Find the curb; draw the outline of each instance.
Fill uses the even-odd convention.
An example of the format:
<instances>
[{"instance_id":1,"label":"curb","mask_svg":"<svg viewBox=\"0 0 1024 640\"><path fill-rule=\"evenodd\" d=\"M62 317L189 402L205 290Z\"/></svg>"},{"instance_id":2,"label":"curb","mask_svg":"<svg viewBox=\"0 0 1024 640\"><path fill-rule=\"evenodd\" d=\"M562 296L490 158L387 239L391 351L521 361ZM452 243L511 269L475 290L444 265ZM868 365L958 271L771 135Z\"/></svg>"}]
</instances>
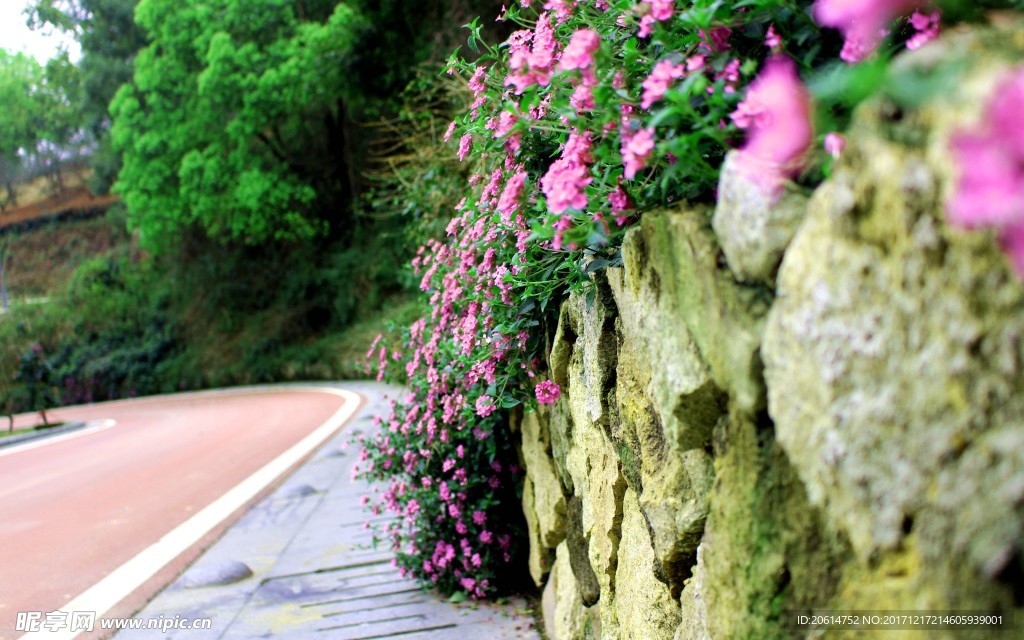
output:
<instances>
[{"instance_id":1,"label":"curb","mask_svg":"<svg viewBox=\"0 0 1024 640\"><path fill-rule=\"evenodd\" d=\"M63 426L38 430L28 433L8 437L0 438L0 449L22 443L85 428L88 425L84 422L74 422Z\"/></svg>"}]
</instances>

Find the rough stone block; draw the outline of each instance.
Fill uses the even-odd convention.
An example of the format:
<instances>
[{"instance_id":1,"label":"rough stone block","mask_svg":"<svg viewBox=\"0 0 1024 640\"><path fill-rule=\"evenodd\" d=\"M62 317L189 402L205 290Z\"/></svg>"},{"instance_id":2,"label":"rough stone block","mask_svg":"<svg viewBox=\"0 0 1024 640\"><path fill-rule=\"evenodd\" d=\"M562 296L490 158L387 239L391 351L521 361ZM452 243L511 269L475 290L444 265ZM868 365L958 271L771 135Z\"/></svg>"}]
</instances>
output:
<instances>
[{"instance_id":1,"label":"rough stone block","mask_svg":"<svg viewBox=\"0 0 1024 640\"><path fill-rule=\"evenodd\" d=\"M586 640L595 636L588 634L588 630L592 625L589 619L590 614L582 602L570 562L568 546L564 543L556 548L556 559L543 595L545 631L551 640Z\"/></svg>"},{"instance_id":2,"label":"rough stone block","mask_svg":"<svg viewBox=\"0 0 1024 640\"><path fill-rule=\"evenodd\" d=\"M707 628L707 604L704 599L705 581L706 580L704 567L703 554L704 547L702 545L697 548L696 555L697 561L692 573L692 577L688 579L681 595L680 602L680 613L681 621L672 640L712 640Z\"/></svg>"},{"instance_id":3,"label":"rough stone block","mask_svg":"<svg viewBox=\"0 0 1024 640\"><path fill-rule=\"evenodd\" d=\"M548 427L548 413L544 410L525 414L521 422L522 438L521 444L523 460L528 478L532 481L533 502L538 530L538 540L545 546L553 550L565 537L565 500L552 457Z\"/></svg>"},{"instance_id":4,"label":"rough stone block","mask_svg":"<svg viewBox=\"0 0 1024 640\"><path fill-rule=\"evenodd\" d=\"M952 229L945 221L945 196L953 186L948 148L951 134L973 122L996 81L1007 72L1008 60L988 50L997 40L989 30L955 33L922 56L905 56L901 65L931 73L936 62L966 64L962 85L916 109L906 109L894 120L896 106L883 97L861 106L850 129L848 146L833 176L812 197L806 219L785 256L778 280L778 301L770 315L763 348L770 407L779 438L815 502L846 532L863 561L879 552L899 549L920 518L928 520L928 533L919 540L924 558L945 558L951 550L969 553L978 570L993 575L1021 547L1018 533L1024 523L1024 483L1008 480L1024 468L1012 455L991 459L991 442L1016 439L1024 424L1024 313L1024 291L990 234ZM977 521L957 514L969 502L986 516ZM998 52L1021 41L1004 36ZM969 487L970 499L956 490ZM993 536L981 536L979 525Z\"/></svg>"},{"instance_id":5,"label":"rough stone block","mask_svg":"<svg viewBox=\"0 0 1024 640\"><path fill-rule=\"evenodd\" d=\"M616 294L630 292L637 298L643 291L655 294L658 306L681 321L706 365L716 386L729 393L743 410L754 414L765 405L765 392L759 350L765 317L772 301L772 293L767 287L740 285L721 259L721 251L710 227L707 211L680 209L646 212L638 226L627 232L622 248L624 267L619 281L611 280Z\"/></svg>"},{"instance_id":6,"label":"rough stone block","mask_svg":"<svg viewBox=\"0 0 1024 640\"><path fill-rule=\"evenodd\" d=\"M626 640L671 640L680 622L679 602L673 598L670 588L655 577L655 556L650 535L635 492L627 488L623 501L622 539L620 546L620 559L617 570L614 604L616 617L620 630L619 638Z\"/></svg>"},{"instance_id":7,"label":"rough stone block","mask_svg":"<svg viewBox=\"0 0 1024 640\"><path fill-rule=\"evenodd\" d=\"M728 153L722 167L718 189L718 197L712 223L730 268L740 281L774 284L774 277L784 252L805 214L807 198L794 190L785 190L778 199L758 184L739 168L737 152Z\"/></svg>"}]
</instances>

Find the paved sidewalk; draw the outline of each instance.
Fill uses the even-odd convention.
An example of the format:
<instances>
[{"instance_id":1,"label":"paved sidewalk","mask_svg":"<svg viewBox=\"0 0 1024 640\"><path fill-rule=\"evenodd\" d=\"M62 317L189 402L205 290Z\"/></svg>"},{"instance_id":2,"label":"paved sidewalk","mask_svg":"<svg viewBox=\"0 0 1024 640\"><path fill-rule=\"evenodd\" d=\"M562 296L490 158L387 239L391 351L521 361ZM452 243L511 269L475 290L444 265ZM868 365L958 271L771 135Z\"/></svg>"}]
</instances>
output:
<instances>
[{"instance_id":1,"label":"paved sidewalk","mask_svg":"<svg viewBox=\"0 0 1024 640\"><path fill-rule=\"evenodd\" d=\"M341 448L354 431L370 429L372 417L388 410L382 393L399 391L395 387L366 382L337 385L363 395L366 401L349 424L275 491L245 515L189 569L134 617L139 620L212 618L211 630L125 630L117 634L118 640L156 639L259 638L353 640L396 638L403 640L540 640L522 600L504 606L468 603L452 605L435 593L422 591L415 582L401 578L391 565L389 552L371 548L369 531L364 528L368 513L360 506L360 498L368 492L367 484L349 479L356 455L355 447Z\"/></svg>"}]
</instances>

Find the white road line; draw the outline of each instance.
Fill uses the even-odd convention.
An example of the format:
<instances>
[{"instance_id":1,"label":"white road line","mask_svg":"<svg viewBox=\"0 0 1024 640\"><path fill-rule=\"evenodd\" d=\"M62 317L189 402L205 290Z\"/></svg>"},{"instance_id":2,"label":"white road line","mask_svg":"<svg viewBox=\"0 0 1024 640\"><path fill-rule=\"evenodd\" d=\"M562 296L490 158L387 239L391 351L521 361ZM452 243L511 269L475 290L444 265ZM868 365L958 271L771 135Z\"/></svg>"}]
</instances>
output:
<instances>
[{"instance_id":1,"label":"white road line","mask_svg":"<svg viewBox=\"0 0 1024 640\"><path fill-rule=\"evenodd\" d=\"M116 425L116 421L110 419L98 421L78 430L67 433L51 436L46 436L26 442L24 444L7 447L0 449L0 457L10 455L24 451L33 449L91 434L110 428Z\"/></svg>"},{"instance_id":2,"label":"white road line","mask_svg":"<svg viewBox=\"0 0 1024 640\"><path fill-rule=\"evenodd\" d=\"M320 387L282 387L271 392L317 392L333 394L346 399L345 404L323 424L299 442L237 485L222 496L65 605L59 609L64 612L95 611L98 619L132 593L172 560L192 546L229 516L252 499L294 465L329 439L354 415L361 403L361 396L343 389ZM65 630L54 632L42 630L22 635L19 640L71 640L79 634Z\"/></svg>"}]
</instances>

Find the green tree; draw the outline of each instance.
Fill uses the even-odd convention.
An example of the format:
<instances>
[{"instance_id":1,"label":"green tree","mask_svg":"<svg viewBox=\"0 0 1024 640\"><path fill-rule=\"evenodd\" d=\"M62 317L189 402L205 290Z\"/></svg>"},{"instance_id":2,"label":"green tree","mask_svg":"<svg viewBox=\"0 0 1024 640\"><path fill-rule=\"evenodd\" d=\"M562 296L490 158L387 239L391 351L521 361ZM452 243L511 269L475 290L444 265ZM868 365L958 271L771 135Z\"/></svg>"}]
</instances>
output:
<instances>
[{"instance_id":1,"label":"green tree","mask_svg":"<svg viewBox=\"0 0 1024 640\"><path fill-rule=\"evenodd\" d=\"M43 81L43 70L35 59L20 53L14 55L0 48L0 104L4 105L0 113L0 170L7 194L5 204L17 205L15 186L22 163L23 153L34 148L39 138L40 108L36 95Z\"/></svg>"},{"instance_id":2,"label":"green tree","mask_svg":"<svg viewBox=\"0 0 1024 640\"><path fill-rule=\"evenodd\" d=\"M34 0L27 12L29 25L36 29L54 28L74 36L81 49L81 57L77 64L80 81L78 101L82 125L96 142L92 163L94 171L91 183L94 192L101 193L108 191L120 167L120 156L112 147L109 140L110 118L108 108L111 100L121 86L132 79L134 57L146 42L143 30L134 23L134 13L138 0Z\"/></svg>"},{"instance_id":3,"label":"green tree","mask_svg":"<svg viewBox=\"0 0 1024 640\"><path fill-rule=\"evenodd\" d=\"M214 238L251 244L312 237L328 230L335 237L343 236L354 188L348 132L348 101L358 89L350 82L349 65L366 24L351 6L325 1L268 0L256 3L239 0L142 0L135 16L152 41L136 58L134 81L120 90L111 105L113 142L124 155L124 164L115 187L127 204L133 223L150 246L158 245L194 224Z\"/></svg>"},{"instance_id":4,"label":"green tree","mask_svg":"<svg viewBox=\"0 0 1024 640\"><path fill-rule=\"evenodd\" d=\"M35 154L37 161L45 170L50 179L52 189L60 195L64 191L63 174L65 161L79 154L79 148L88 144L88 135L83 126L83 113L80 106L81 88L79 71L65 52L47 62L42 80L32 96L36 102L37 124Z\"/></svg>"}]
</instances>

